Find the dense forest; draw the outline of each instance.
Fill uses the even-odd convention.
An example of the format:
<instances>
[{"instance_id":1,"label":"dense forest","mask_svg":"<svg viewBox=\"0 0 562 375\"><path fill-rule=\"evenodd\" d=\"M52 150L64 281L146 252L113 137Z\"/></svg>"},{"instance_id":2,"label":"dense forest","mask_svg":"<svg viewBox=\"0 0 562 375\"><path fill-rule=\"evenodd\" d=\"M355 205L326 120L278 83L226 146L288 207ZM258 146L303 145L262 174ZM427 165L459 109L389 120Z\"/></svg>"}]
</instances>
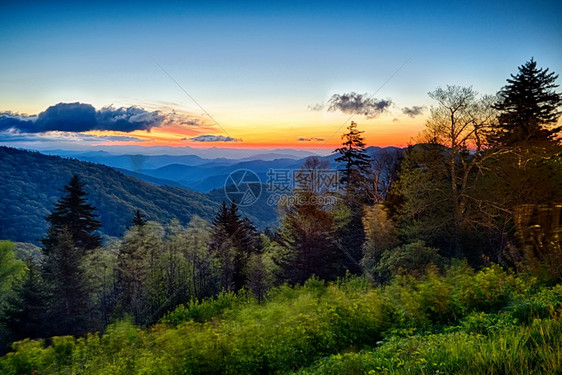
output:
<instances>
[{"instance_id":1,"label":"dense forest","mask_svg":"<svg viewBox=\"0 0 562 375\"><path fill-rule=\"evenodd\" d=\"M217 204L207 196L171 187L152 187L153 191L123 206L123 194L131 194L141 182L104 167L97 181L81 178L79 172L69 168L55 176L40 175L42 168L24 170L34 175L35 186L22 186L8 176L5 181L10 190L38 189L53 206L49 213L42 207L1 207L44 218L44 227L20 225L41 237L41 255L22 259L13 242L0 241L0 337L4 356L0 358L0 372L8 374L59 373L111 374L280 373L512 373L558 373L562 372L562 151L559 122L562 94L556 91L558 76L532 59L519 67L495 96L480 95L470 87L448 86L428 93L434 101L425 129L405 152L374 160L367 152L359 124L351 121L334 156L339 167L337 183L325 184L321 177L329 167L324 159L309 157L297 173L300 183L278 204L279 226L261 231L234 201ZM27 166L30 153L2 148L6 162ZM63 192L40 190L45 180L56 180ZM97 209L114 213L112 221L99 221ZM116 238L100 237L103 226ZM172 219L181 210L184 220ZM62 158L52 158L49 163L62 163ZM114 186L119 180L131 185Z\"/></svg>"}]
</instances>

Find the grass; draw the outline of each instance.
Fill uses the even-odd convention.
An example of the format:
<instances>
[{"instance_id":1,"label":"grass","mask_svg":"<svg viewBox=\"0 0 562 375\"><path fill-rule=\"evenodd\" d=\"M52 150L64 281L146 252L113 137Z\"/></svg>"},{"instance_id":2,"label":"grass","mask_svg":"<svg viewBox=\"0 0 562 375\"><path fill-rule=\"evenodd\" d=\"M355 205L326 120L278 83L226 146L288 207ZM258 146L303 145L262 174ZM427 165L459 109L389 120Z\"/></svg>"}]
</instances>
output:
<instances>
[{"instance_id":1,"label":"grass","mask_svg":"<svg viewBox=\"0 0 562 375\"><path fill-rule=\"evenodd\" d=\"M0 374L31 374L35 370L42 374L226 374L294 373L298 374L441 373L556 373L562 369L561 332L562 285L549 287L537 284L534 279L515 275L494 266L475 273L465 265L456 265L441 274L432 268L420 280L400 275L384 288L371 287L364 279L353 277L326 285L313 278L303 286L291 287L284 285L270 291L267 301L260 304L248 294L224 294L214 299L179 307L147 331L125 321L113 323L103 334L89 334L86 338L58 337L47 340L25 340L13 344L13 351L0 359Z\"/></svg>"}]
</instances>

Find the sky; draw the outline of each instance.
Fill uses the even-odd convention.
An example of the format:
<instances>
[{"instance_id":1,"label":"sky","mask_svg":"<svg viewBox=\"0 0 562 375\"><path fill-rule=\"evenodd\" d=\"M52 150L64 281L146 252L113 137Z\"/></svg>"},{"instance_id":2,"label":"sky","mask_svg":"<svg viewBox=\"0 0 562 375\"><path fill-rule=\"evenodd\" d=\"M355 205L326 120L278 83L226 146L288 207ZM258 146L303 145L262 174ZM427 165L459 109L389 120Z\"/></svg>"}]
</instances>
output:
<instances>
[{"instance_id":1,"label":"sky","mask_svg":"<svg viewBox=\"0 0 562 375\"><path fill-rule=\"evenodd\" d=\"M562 4L558 1L484 1L480 2L364 1L283 1L235 2L231 1L123 2L19 2L0 4L0 145L40 149L145 146L257 148L301 148L329 152L341 142L341 135L351 120L357 122L370 146L406 146L425 125L432 102L427 93L445 85L471 86L481 94L495 94L521 65L532 57L542 66L562 73Z\"/></svg>"}]
</instances>

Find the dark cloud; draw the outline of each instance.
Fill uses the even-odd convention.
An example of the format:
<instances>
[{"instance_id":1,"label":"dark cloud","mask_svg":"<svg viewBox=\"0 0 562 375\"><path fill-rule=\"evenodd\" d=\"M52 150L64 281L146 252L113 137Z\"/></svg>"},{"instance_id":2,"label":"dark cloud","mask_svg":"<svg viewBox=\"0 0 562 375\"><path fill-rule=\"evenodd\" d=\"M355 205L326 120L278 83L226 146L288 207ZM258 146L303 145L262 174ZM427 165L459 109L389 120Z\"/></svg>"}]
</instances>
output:
<instances>
[{"instance_id":1,"label":"dark cloud","mask_svg":"<svg viewBox=\"0 0 562 375\"><path fill-rule=\"evenodd\" d=\"M201 135L196 137L190 138L191 141L200 142L237 142L241 140L229 136L215 135Z\"/></svg>"},{"instance_id":2,"label":"dark cloud","mask_svg":"<svg viewBox=\"0 0 562 375\"><path fill-rule=\"evenodd\" d=\"M97 124L97 128L91 130L111 130L129 132L136 130L149 130L154 127L160 127L165 118L161 113L157 111L149 112L141 108L135 107L123 107L117 108L109 107L105 107L96 112Z\"/></svg>"},{"instance_id":3,"label":"dark cloud","mask_svg":"<svg viewBox=\"0 0 562 375\"><path fill-rule=\"evenodd\" d=\"M367 118L373 118L385 112L392 104L392 100L379 100L375 98L371 98L366 94L358 94L354 92L343 94L342 95L336 94L333 95L328 102L328 111L339 111L348 114L359 114L364 116Z\"/></svg>"},{"instance_id":4,"label":"dark cloud","mask_svg":"<svg viewBox=\"0 0 562 375\"><path fill-rule=\"evenodd\" d=\"M423 114L423 113L425 109L423 106L414 106L412 107L406 107L402 108L402 110L403 114L404 114L412 118L413 118L419 115Z\"/></svg>"},{"instance_id":5,"label":"dark cloud","mask_svg":"<svg viewBox=\"0 0 562 375\"><path fill-rule=\"evenodd\" d=\"M165 117L156 111L150 112L138 107L119 108L105 107L97 111L92 105L81 103L60 103L48 108L37 116L28 116L15 114L10 112L0 113L0 131L12 129L21 133L42 133L50 131L75 132L83 132L93 130L107 130L129 132L136 130L149 130L154 127L160 127Z\"/></svg>"},{"instance_id":6,"label":"dark cloud","mask_svg":"<svg viewBox=\"0 0 562 375\"><path fill-rule=\"evenodd\" d=\"M297 139L300 142L321 142L325 140L323 138L309 137L302 137Z\"/></svg>"}]
</instances>

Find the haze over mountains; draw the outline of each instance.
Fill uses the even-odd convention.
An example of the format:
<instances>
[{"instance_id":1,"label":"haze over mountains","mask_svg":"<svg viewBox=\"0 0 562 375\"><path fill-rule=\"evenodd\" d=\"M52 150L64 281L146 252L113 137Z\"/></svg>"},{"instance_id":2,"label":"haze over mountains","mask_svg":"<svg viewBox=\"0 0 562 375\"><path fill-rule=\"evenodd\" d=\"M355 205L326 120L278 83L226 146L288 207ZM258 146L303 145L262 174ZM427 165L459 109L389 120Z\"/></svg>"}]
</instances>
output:
<instances>
[{"instance_id":1,"label":"haze over mountains","mask_svg":"<svg viewBox=\"0 0 562 375\"><path fill-rule=\"evenodd\" d=\"M268 180L267 172L271 169L276 170L296 170L300 168L306 157L315 155L310 152L299 150L265 150L248 157L232 159L222 157L208 158L192 154L177 155L163 154L159 155L145 154L115 154L104 151L90 151L46 150L46 154L68 157L105 165L119 169L123 173L150 183L159 185L182 186L200 192L209 192L215 189L222 189L229 174L239 169L247 169L256 173L264 185ZM368 147L367 152L375 157L387 151L399 149L394 147L381 148L377 147ZM327 160L332 168L336 168L335 159L337 155L332 154L325 156L317 156L321 159ZM204 152L200 149L189 149L198 150L200 154L206 154L214 150L209 148ZM170 147L165 150L170 151Z\"/></svg>"}]
</instances>

